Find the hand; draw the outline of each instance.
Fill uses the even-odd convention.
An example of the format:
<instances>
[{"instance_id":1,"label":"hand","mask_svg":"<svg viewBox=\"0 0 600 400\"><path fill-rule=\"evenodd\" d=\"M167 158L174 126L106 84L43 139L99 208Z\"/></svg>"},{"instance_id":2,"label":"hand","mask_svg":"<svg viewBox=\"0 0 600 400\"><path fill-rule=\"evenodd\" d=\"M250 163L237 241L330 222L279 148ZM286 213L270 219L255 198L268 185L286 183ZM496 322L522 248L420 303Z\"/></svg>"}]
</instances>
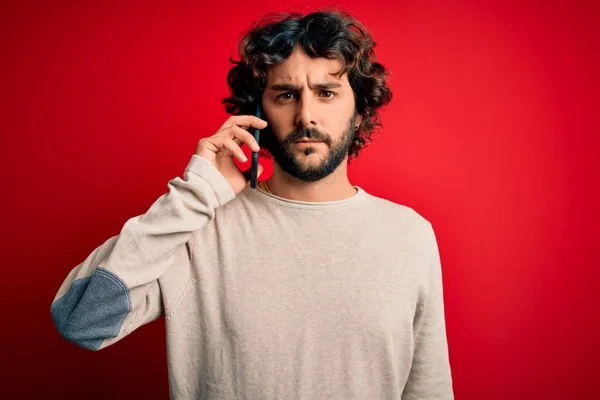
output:
<instances>
[{"instance_id":1,"label":"hand","mask_svg":"<svg viewBox=\"0 0 600 400\"><path fill-rule=\"evenodd\" d=\"M247 162L248 160L241 147L244 142L249 146L252 151L259 151L260 147L254 137L247 129L263 129L267 126L267 122L255 116L249 115L239 115L228 118L218 131L212 136L206 138L202 138L198 143L195 154L207 160L217 168L230 184L236 195L247 185L250 179L251 167L243 171L238 168L234 162L233 157L237 158L241 162ZM258 171L258 177L262 174L264 167L259 164Z\"/></svg>"}]
</instances>

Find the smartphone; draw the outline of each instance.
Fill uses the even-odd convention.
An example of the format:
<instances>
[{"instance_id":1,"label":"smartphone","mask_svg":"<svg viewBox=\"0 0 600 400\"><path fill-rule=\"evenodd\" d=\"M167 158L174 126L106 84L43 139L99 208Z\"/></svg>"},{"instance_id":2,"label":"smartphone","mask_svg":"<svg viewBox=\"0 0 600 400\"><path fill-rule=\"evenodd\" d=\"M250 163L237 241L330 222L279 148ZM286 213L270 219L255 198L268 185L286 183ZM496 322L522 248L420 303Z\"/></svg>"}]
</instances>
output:
<instances>
[{"instance_id":1,"label":"smartphone","mask_svg":"<svg viewBox=\"0 0 600 400\"><path fill-rule=\"evenodd\" d=\"M259 164L258 159L259 153L253 151L252 154L251 178L251 188L256 189L257 185L258 165ZM262 111L261 108L260 99L256 103L255 117L261 118ZM260 129L254 129L253 135L256 141L260 144Z\"/></svg>"}]
</instances>

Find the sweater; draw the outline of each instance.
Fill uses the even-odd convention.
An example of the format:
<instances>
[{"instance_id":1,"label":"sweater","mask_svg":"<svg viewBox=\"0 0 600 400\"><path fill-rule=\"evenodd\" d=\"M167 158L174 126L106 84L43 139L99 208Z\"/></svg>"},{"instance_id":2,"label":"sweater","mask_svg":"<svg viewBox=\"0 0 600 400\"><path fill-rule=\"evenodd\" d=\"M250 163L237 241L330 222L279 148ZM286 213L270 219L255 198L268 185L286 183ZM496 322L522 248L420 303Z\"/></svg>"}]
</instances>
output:
<instances>
[{"instance_id":1,"label":"sweater","mask_svg":"<svg viewBox=\"0 0 600 400\"><path fill-rule=\"evenodd\" d=\"M208 160L193 154L182 176L169 180L168 189L143 214L128 219L119 232L94 249L81 263L70 270L49 306L53 322L61 337L87 350L98 351L121 340L136 329L159 318L165 317L169 391L171 399L312 399L428 399L454 399L446 333L441 264L435 234L430 222L411 208L371 195L357 185L354 196L339 201L313 202L291 200L248 186L236 195L224 176Z\"/></svg>"}]
</instances>

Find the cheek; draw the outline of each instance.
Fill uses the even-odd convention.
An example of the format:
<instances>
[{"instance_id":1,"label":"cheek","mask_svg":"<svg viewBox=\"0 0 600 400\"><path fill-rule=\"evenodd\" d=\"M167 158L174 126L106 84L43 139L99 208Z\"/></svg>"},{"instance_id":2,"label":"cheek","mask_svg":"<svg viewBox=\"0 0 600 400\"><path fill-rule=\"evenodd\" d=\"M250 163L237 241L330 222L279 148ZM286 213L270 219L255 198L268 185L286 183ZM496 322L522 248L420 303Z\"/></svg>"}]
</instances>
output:
<instances>
[{"instance_id":1,"label":"cheek","mask_svg":"<svg viewBox=\"0 0 600 400\"><path fill-rule=\"evenodd\" d=\"M294 119L293 114L290 115L286 112L280 109L279 109L274 112L270 114L265 114L266 120L271 127L275 135L280 138L286 135L293 130L294 126Z\"/></svg>"},{"instance_id":2,"label":"cheek","mask_svg":"<svg viewBox=\"0 0 600 400\"><path fill-rule=\"evenodd\" d=\"M348 121L349 121L353 114L354 108L354 103L353 99L343 99L345 100L338 101L330 105L324 109L322 115L324 118L324 123L328 124L331 128L343 126L345 130Z\"/></svg>"}]
</instances>

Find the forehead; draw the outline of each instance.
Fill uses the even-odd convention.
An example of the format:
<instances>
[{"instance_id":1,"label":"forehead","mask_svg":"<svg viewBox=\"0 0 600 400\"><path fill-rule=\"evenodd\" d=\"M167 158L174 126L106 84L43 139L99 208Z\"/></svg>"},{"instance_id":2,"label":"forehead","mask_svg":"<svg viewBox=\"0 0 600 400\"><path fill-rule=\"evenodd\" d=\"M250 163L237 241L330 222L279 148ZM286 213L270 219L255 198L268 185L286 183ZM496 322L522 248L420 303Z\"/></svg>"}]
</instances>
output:
<instances>
[{"instance_id":1,"label":"forehead","mask_svg":"<svg viewBox=\"0 0 600 400\"><path fill-rule=\"evenodd\" d=\"M311 58L299 48L297 47L288 58L283 63L271 66L267 71L267 84L280 83L292 83L300 85L306 83L310 86L311 84L332 81L341 83L348 82L347 73L340 78L333 74L341 69L342 63L336 59L328 59L323 57Z\"/></svg>"}]
</instances>

